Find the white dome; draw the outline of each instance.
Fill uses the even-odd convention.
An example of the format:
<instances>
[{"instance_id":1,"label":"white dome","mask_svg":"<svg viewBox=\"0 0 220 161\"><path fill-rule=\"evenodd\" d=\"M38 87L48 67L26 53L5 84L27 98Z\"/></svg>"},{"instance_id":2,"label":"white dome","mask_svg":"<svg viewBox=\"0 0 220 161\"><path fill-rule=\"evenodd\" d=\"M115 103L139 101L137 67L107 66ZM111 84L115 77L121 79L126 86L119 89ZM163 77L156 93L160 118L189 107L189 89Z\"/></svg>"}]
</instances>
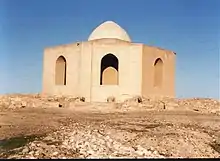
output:
<instances>
[{"instance_id":1,"label":"white dome","mask_svg":"<svg viewBox=\"0 0 220 161\"><path fill-rule=\"evenodd\" d=\"M89 35L88 41L99 39L108 38L113 38L122 40L126 41L131 42L131 40L129 36L124 29L119 26L119 25L112 21L107 21L105 22L100 25L95 29L93 31L90 36Z\"/></svg>"}]
</instances>

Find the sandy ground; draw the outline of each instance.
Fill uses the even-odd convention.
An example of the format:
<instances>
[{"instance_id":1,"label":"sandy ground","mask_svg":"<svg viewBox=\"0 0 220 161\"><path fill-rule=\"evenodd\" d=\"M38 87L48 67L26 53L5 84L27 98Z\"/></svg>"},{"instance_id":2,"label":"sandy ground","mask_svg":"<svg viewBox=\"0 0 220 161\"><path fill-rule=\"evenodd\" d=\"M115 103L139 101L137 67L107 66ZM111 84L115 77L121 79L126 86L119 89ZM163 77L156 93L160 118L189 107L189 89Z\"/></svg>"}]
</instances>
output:
<instances>
[{"instance_id":1,"label":"sandy ground","mask_svg":"<svg viewBox=\"0 0 220 161\"><path fill-rule=\"evenodd\" d=\"M158 111L154 110L146 111L148 110L136 111L111 111L105 110L101 111L100 109L102 105L100 103L99 108L91 108L91 105L86 104L73 108L28 108L18 109L11 111L7 111L5 110L0 112L0 151L2 153L4 148L3 143L12 138L34 135L46 135L58 130L60 132L60 127L69 128L70 131L74 131L74 127L70 127L75 123L88 127L93 130L98 129L104 125L103 133L107 134L112 138L119 141L124 144L131 147L135 145L140 145L153 151L157 151L161 155L165 157L211 157L220 158L220 117L212 114L203 114L191 111L174 111L176 110L168 111L164 110Z\"/></svg>"}]
</instances>

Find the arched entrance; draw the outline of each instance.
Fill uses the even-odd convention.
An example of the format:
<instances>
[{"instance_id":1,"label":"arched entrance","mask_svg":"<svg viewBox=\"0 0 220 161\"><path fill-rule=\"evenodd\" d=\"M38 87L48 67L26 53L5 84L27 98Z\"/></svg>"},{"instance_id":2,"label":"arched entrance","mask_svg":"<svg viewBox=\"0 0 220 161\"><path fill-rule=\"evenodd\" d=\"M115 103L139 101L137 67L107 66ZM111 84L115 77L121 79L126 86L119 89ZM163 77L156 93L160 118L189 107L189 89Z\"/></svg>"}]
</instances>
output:
<instances>
[{"instance_id":1,"label":"arched entrance","mask_svg":"<svg viewBox=\"0 0 220 161\"><path fill-rule=\"evenodd\" d=\"M162 87L163 75L163 61L159 58L157 59L156 60L154 64L154 87Z\"/></svg>"},{"instance_id":2,"label":"arched entrance","mask_svg":"<svg viewBox=\"0 0 220 161\"><path fill-rule=\"evenodd\" d=\"M117 57L112 54L108 54L104 56L101 61L101 66L100 81L100 85L118 85L119 83L119 77L118 66L119 62L117 58Z\"/></svg>"},{"instance_id":3,"label":"arched entrance","mask_svg":"<svg viewBox=\"0 0 220 161\"><path fill-rule=\"evenodd\" d=\"M55 84L58 85L66 85L66 59L62 56L61 56L56 60L55 75Z\"/></svg>"}]
</instances>

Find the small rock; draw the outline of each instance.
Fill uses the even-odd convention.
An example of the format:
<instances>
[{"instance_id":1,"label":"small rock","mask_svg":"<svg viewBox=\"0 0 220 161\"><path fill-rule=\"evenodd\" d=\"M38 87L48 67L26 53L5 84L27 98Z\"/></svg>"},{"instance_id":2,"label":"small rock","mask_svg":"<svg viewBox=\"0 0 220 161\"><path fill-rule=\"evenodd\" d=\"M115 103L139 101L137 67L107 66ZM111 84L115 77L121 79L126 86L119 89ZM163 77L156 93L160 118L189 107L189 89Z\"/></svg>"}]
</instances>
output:
<instances>
[{"instance_id":1,"label":"small rock","mask_svg":"<svg viewBox=\"0 0 220 161\"><path fill-rule=\"evenodd\" d=\"M50 141L48 140L53 140L53 137L49 136L46 137L42 140Z\"/></svg>"},{"instance_id":2,"label":"small rock","mask_svg":"<svg viewBox=\"0 0 220 161\"><path fill-rule=\"evenodd\" d=\"M52 154L53 156L58 155L58 152L53 152Z\"/></svg>"},{"instance_id":3,"label":"small rock","mask_svg":"<svg viewBox=\"0 0 220 161\"><path fill-rule=\"evenodd\" d=\"M23 155L24 154L29 152L29 148L27 147L25 147L22 151Z\"/></svg>"},{"instance_id":4,"label":"small rock","mask_svg":"<svg viewBox=\"0 0 220 161\"><path fill-rule=\"evenodd\" d=\"M27 154L33 155L34 153L34 151L31 151Z\"/></svg>"},{"instance_id":5,"label":"small rock","mask_svg":"<svg viewBox=\"0 0 220 161\"><path fill-rule=\"evenodd\" d=\"M21 104L22 109L23 108L27 106L27 102L22 101Z\"/></svg>"}]
</instances>

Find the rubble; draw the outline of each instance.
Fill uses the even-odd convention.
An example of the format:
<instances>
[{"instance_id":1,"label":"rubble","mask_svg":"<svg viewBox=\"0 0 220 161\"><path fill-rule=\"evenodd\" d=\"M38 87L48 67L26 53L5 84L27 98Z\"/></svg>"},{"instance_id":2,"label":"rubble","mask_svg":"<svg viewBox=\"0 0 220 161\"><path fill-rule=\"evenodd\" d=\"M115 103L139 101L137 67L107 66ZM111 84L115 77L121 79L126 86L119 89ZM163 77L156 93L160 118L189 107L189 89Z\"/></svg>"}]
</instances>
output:
<instances>
[{"instance_id":1,"label":"rubble","mask_svg":"<svg viewBox=\"0 0 220 161\"><path fill-rule=\"evenodd\" d=\"M133 147L129 145L122 144L121 142L115 140L108 135L104 135L99 132L100 130L95 129L91 129L91 127L87 125L84 129L82 126L77 126L73 124L70 126L76 130L70 130L70 127L64 130L58 131L60 132L55 132L46 137L40 141L34 141L19 149L21 151L12 156L11 154L10 158L37 158L35 159L42 158L60 158L58 159L64 158L124 158L122 157L129 158L141 158L145 157L152 158L165 158L156 151L152 151L145 148L140 145ZM50 139L51 143L49 145L48 142ZM54 143L58 141L58 145Z\"/></svg>"},{"instance_id":2,"label":"rubble","mask_svg":"<svg viewBox=\"0 0 220 161\"><path fill-rule=\"evenodd\" d=\"M189 110L197 112L206 113L211 113L215 114L220 115L220 101L212 99L198 98L188 99L166 98L166 97L158 99L148 98L137 96L133 96L135 97L127 99L121 103L116 103L116 97L108 97L107 102L117 104L117 109L121 109L127 111L134 109L138 110L142 109L163 110ZM9 109L13 110L23 108L37 108L50 107L67 108L72 106L76 103L85 102L85 97L78 97L74 98L70 96L43 96L39 94L25 95L4 95L0 97L0 109Z\"/></svg>"},{"instance_id":3,"label":"rubble","mask_svg":"<svg viewBox=\"0 0 220 161\"><path fill-rule=\"evenodd\" d=\"M143 120L139 117L135 117L126 122L127 117L114 120L110 119L105 122L101 121L107 118L106 113L111 110L112 114L112 118L116 116L117 112L122 111L124 115L126 111L148 111L146 110L158 111L189 111L200 114L210 114L211 116L220 115L220 101L212 99L197 98L187 99L161 98L159 99L136 96L121 103L115 102L116 98L109 97L107 103L91 103L85 106L80 106L79 110L86 111L88 113L99 113L103 114L102 118L92 122L88 121L87 118L77 122L69 122L60 126L58 130L43 137L37 140L32 141L21 147L14 149L15 153L11 153L5 158L27 158L31 159L38 158L57 158L61 159L76 158L155 158L178 157L182 156L187 157L213 157L218 158L220 155L219 130L219 121L212 125L212 129L207 122L208 130L204 127L198 124L190 124L180 124L162 121L160 122L151 118L148 120L149 115ZM66 109L73 109L78 105L86 101L84 97L78 97L74 98L69 96L64 97L56 96L44 96L38 94L34 95L8 95L0 96L0 109L5 111L16 110L27 108L46 108L51 109L56 108L62 111Z\"/></svg>"},{"instance_id":4,"label":"rubble","mask_svg":"<svg viewBox=\"0 0 220 161\"><path fill-rule=\"evenodd\" d=\"M134 107L138 110L140 110L140 107L147 109L160 110L186 110L195 111L203 113L211 113L219 115L220 113L220 101L212 99L199 98L187 99L167 98L165 97L157 99L140 97L141 96L136 96L136 97L129 99L126 100L122 103L120 105L121 109L126 108L126 109Z\"/></svg>"},{"instance_id":5,"label":"rubble","mask_svg":"<svg viewBox=\"0 0 220 161\"><path fill-rule=\"evenodd\" d=\"M43 96L39 94L25 95L18 94L15 94L11 95L4 95L0 97L0 109L11 109L13 110L23 108L44 108L45 106L48 107L54 107L65 108L70 107L71 103L80 102L85 102L85 98L83 97L78 97L74 98L70 96L65 96L67 97L61 96Z\"/></svg>"},{"instance_id":6,"label":"rubble","mask_svg":"<svg viewBox=\"0 0 220 161\"><path fill-rule=\"evenodd\" d=\"M211 157L218 158L220 154L210 146L207 146L213 138L205 133L199 133L199 132L189 128L181 128L177 126L170 126L169 131L165 132L162 124L155 126L154 135L151 135L150 131L143 134L121 130L116 127L108 127L101 124L98 126L92 123L72 123L67 126L62 126L59 130L49 134L39 140L33 141L22 147L14 154L13 154L6 158L37 159L46 159L59 158L57 159L70 158L151 158L184 157L191 158L204 157ZM134 124L133 128L138 128ZM160 135L164 134L159 137L156 135Z\"/></svg>"}]
</instances>

